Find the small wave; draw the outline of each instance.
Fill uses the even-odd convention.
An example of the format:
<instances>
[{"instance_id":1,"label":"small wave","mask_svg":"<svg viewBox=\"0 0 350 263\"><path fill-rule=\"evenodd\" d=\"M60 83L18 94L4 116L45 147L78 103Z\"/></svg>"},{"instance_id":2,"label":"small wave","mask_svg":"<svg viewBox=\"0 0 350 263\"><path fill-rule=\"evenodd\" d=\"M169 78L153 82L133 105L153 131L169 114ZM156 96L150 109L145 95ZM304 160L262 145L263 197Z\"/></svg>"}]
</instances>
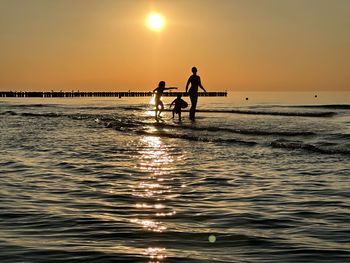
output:
<instances>
[{"instance_id":1,"label":"small wave","mask_svg":"<svg viewBox=\"0 0 350 263\"><path fill-rule=\"evenodd\" d=\"M43 107L47 107L58 106L56 105L41 104L27 104L23 105L16 105L19 107L37 107L41 108Z\"/></svg>"},{"instance_id":2,"label":"small wave","mask_svg":"<svg viewBox=\"0 0 350 263\"><path fill-rule=\"evenodd\" d=\"M78 107L78 109L91 110L114 110L119 109L115 106L80 106L82 107Z\"/></svg>"},{"instance_id":3,"label":"small wave","mask_svg":"<svg viewBox=\"0 0 350 263\"><path fill-rule=\"evenodd\" d=\"M22 116L37 117L61 117L62 115L63 114L53 113L35 113L26 112L19 114Z\"/></svg>"},{"instance_id":4,"label":"small wave","mask_svg":"<svg viewBox=\"0 0 350 263\"><path fill-rule=\"evenodd\" d=\"M262 136L266 135L277 136L313 136L317 134L313 132L299 131L301 132L295 131L275 131L249 130L239 129L225 128L209 126L205 127L206 126L199 126L175 125L159 123L157 125L166 127L177 128L194 130L201 131L222 132L220 131L248 135L253 135Z\"/></svg>"},{"instance_id":5,"label":"small wave","mask_svg":"<svg viewBox=\"0 0 350 263\"><path fill-rule=\"evenodd\" d=\"M19 113L14 111L3 111L5 112L1 112L0 115L13 115L13 116L17 115L27 117L57 117L64 116L64 114L55 113L51 112L47 113L39 113L27 112L23 112Z\"/></svg>"},{"instance_id":6,"label":"small wave","mask_svg":"<svg viewBox=\"0 0 350 263\"><path fill-rule=\"evenodd\" d=\"M5 112L1 112L0 115L18 115L16 112L12 111L3 111Z\"/></svg>"},{"instance_id":7,"label":"small wave","mask_svg":"<svg viewBox=\"0 0 350 263\"><path fill-rule=\"evenodd\" d=\"M6 107L19 108L44 108L53 107L57 107L60 105L56 104L6 104Z\"/></svg>"},{"instance_id":8,"label":"small wave","mask_svg":"<svg viewBox=\"0 0 350 263\"><path fill-rule=\"evenodd\" d=\"M328 134L326 138L337 139L345 140L349 140L350 138L350 134L340 133L331 133L333 134Z\"/></svg>"},{"instance_id":9,"label":"small wave","mask_svg":"<svg viewBox=\"0 0 350 263\"><path fill-rule=\"evenodd\" d=\"M282 148L296 150L305 150L311 152L323 154L341 154L350 155L350 151L346 149L336 148L323 148L310 144L306 144L298 142L278 141L274 141L270 143L270 147L271 146L275 148Z\"/></svg>"},{"instance_id":10,"label":"small wave","mask_svg":"<svg viewBox=\"0 0 350 263\"><path fill-rule=\"evenodd\" d=\"M252 141L226 138L222 138L203 136L183 134L174 133L170 133L162 131L150 132L146 130L139 130L139 124L132 124L125 125L125 123L118 123L121 125L116 125L115 123L105 127L116 129L115 130L126 132L133 132L139 135L155 136L159 137L180 139L192 141L205 142L233 144L239 144L249 146L254 146L258 144L258 142ZM271 142L267 145L276 148L282 148L296 150L305 150L311 152L323 154L342 154L349 155L350 151L346 149L342 148L334 148L327 147L323 148L311 144L307 144L300 142L293 142L285 140L278 140ZM197 129L201 130L201 127L179 126L163 124L155 124L163 127L177 127L193 129ZM287 134L287 136L297 136L292 133L269 133L269 135L283 134ZM314 133L295 133L298 135L314 135ZM262 132L261 134L257 133L253 134L260 135L267 135ZM223 131L219 127L218 131ZM205 130L209 130L206 127Z\"/></svg>"},{"instance_id":11,"label":"small wave","mask_svg":"<svg viewBox=\"0 0 350 263\"><path fill-rule=\"evenodd\" d=\"M50 118L65 117L73 119L81 120L84 119L91 119L96 118L101 116L89 114L78 114L76 113L68 114L53 112L38 113L30 112L20 112L20 113L12 111L4 111L6 112L1 112L0 115L17 115L27 117L46 117Z\"/></svg>"},{"instance_id":12,"label":"small wave","mask_svg":"<svg viewBox=\"0 0 350 263\"><path fill-rule=\"evenodd\" d=\"M12 111L3 111L5 112L1 112L0 115L11 115L16 116L16 115L28 117L58 117L63 116L63 114L53 113L40 113L24 112L20 113Z\"/></svg>"},{"instance_id":13,"label":"small wave","mask_svg":"<svg viewBox=\"0 0 350 263\"><path fill-rule=\"evenodd\" d=\"M169 138L174 138L187 140L191 141L208 142L225 143L240 144L244 145L253 146L257 144L256 142L252 141L246 141L234 139L209 138L207 137L189 135L185 134L174 134L163 132L150 132L143 130L138 130L134 133L141 135L155 136Z\"/></svg>"},{"instance_id":14,"label":"small wave","mask_svg":"<svg viewBox=\"0 0 350 263\"><path fill-rule=\"evenodd\" d=\"M229 143L249 145L250 146L258 144L253 141L248 141L233 139L228 139L216 138L204 136L199 136L184 134L174 133L170 133L163 131L150 132L144 129L147 126L154 126L166 128L178 128L191 129L191 126L179 126L168 124L157 123L151 124L153 123L136 122L130 119L120 119L116 120L112 120L103 123L106 128L111 128L123 132L133 132L140 135L156 136L160 137L182 139L192 141L206 142ZM199 128L198 130L204 130ZM193 129L196 130L196 128Z\"/></svg>"},{"instance_id":15,"label":"small wave","mask_svg":"<svg viewBox=\"0 0 350 263\"><path fill-rule=\"evenodd\" d=\"M247 110L240 110L236 109L228 110L204 109L198 109L197 112L208 113L229 113L236 114L257 115L264 115L281 116L285 116L306 117L331 117L336 115L338 113L334 112L301 112L293 111L295 112L273 111L269 111ZM145 107L131 106L127 106L129 107L119 107L125 110L131 110L136 111L145 110ZM163 111L169 112L172 110L166 109ZM188 110L186 110L182 112L188 112Z\"/></svg>"},{"instance_id":16,"label":"small wave","mask_svg":"<svg viewBox=\"0 0 350 263\"><path fill-rule=\"evenodd\" d=\"M350 109L350 105L348 104L327 104L323 105L305 105L291 106L287 106L290 107L297 108L295 107L302 108L316 108L333 109Z\"/></svg>"},{"instance_id":17,"label":"small wave","mask_svg":"<svg viewBox=\"0 0 350 263\"><path fill-rule=\"evenodd\" d=\"M232 113L237 114L258 115L262 115L283 116L287 116L306 117L331 117L337 114L336 112L290 112L270 111L262 111L242 110L198 110L198 112L219 113Z\"/></svg>"},{"instance_id":18,"label":"small wave","mask_svg":"<svg viewBox=\"0 0 350 263\"><path fill-rule=\"evenodd\" d=\"M119 109L130 110L134 111L135 110L139 111L141 110L145 110L145 106L118 106ZM170 111L172 110L164 109L164 111Z\"/></svg>"},{"instance_id":19,"label":"small wave","mask_svg":"<svg viewBox=\"0 0 350 263\"><path fill-rule=\"evenodd\" d=\"M17 115L27 117L58 117L65 116L65 114L63 114L52 112L43 113L25 112L21 112L7 111L3 111L5 112L0 112L0 115L10 115L15 116Z\"/></svg>"}]
</instances>

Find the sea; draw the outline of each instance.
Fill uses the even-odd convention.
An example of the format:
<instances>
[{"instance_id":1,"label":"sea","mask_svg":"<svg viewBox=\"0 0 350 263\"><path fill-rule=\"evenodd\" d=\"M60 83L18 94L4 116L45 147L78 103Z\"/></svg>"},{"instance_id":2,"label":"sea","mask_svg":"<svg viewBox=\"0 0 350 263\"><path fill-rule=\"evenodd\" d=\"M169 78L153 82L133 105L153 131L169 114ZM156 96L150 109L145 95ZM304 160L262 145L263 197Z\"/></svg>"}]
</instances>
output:
<instances>
[{"instance_id":1,"label":"sea","mask_svg":"<svg viewBox=\"0 0 350 263\"><path fill-rule=\"evenodd\" d=\"M168 111L163 112L161 119L155 120L151 98L0 98L0 263L22 262L123 262L152 263L307 262L350 262L350 92L329 92L317 93L229 92L228 97L199 97L195 123L189 120L187 108L182 114L181 122ZM166 109L174 98L163 97Z\"/></svg>"}]
</instances>

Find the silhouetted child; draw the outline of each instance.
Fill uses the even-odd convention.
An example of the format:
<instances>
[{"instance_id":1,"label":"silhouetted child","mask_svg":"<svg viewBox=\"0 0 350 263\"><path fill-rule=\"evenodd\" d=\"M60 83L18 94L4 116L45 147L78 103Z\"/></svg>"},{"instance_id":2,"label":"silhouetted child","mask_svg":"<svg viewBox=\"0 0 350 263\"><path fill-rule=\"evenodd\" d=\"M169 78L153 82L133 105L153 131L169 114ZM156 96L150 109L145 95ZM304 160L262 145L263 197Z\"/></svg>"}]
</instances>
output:
<instances>
[{"instance_id":1,"label":"silhouetted child","mask_svg":"<svg viewBox=\"0 0 350 263\"><path fill-rule=\"evenodd\" d=\"M164 90L169 90L176 89L178 88L172 87L167 88L165 87L165 83L164 81L160 81L158 87L153 90L153 93L155 93L155 116L156 120L159 116L160 118L160 113L164 110L164 106L162 101L161 98L163 94Z\"/></svg>"},{"instance_id":2,"label":"silhouetted child","mask_svg":"<svg viewBox=\"0 0 350 263\"><path fill-rule=\"evenodd\" d=\"M181 114L182 108L186 108L188 106L187 102L182 99L181 96L183 95L179 94L178 94L176 99L170 104L170 109L174 103L174 107L172 111L172 118L174 118L176 112L176 115L177 113L179 117L179 121L181 121Z\"/></svg>"}]
</instances>

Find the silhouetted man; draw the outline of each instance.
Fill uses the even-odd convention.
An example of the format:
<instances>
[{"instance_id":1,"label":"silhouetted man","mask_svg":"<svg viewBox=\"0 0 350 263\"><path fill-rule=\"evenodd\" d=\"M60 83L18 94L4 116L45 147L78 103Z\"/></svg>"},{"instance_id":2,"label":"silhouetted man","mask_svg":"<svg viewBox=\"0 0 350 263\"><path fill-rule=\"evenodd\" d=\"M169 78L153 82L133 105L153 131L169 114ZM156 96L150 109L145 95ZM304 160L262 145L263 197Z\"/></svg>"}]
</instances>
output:
<instances>
[{"instance_id":1,"label":"silhouetted man","mask_svg":"<svg viewBox=\"0 0 350 263\"><path fill-rule=\"evenodd\" d=\"M198 87L199 87L205 92L206 92L201 83L200 76L197 75L197 69L196 67L192 67L192 71L193 75L190 76L187 82L186 87L186 91L189 94L191 102L191 107L189 112L189 116L192 121L196 120L195 119L196 105L197 105L198 97ZM191 84L191 86L188 91L188 88L189 84Z\"/></svg>"}]
</instances>

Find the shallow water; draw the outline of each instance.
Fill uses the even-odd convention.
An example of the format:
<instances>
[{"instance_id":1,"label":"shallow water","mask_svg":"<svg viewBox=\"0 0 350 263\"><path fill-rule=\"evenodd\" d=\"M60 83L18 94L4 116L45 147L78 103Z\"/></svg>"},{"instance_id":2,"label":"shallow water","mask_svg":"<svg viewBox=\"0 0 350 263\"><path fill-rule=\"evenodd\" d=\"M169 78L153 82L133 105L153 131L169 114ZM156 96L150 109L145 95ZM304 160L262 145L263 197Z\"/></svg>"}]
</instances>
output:
<instances>
[{"instance_id":1,"label":"shallow water","mask_svg":"<svg viewBox=\"0 0 350 263\"><path fill-rule=\"evenodd\" d=\"M186 112L182 123L172 120L169 112L164 112L161 121L155 122L148 98L126 99L0 99L1 168L0 173L0 262L247 262L345 262L350 260L350 149L350 104L347 96L329 97L294 96L295 101L284 94L276 97L256 94L219 98L200 98L199 108L205 112L198 112L196 123L189 122ZM167 104L172 98L165 98Z\"/></svg>"}]
</instances>

